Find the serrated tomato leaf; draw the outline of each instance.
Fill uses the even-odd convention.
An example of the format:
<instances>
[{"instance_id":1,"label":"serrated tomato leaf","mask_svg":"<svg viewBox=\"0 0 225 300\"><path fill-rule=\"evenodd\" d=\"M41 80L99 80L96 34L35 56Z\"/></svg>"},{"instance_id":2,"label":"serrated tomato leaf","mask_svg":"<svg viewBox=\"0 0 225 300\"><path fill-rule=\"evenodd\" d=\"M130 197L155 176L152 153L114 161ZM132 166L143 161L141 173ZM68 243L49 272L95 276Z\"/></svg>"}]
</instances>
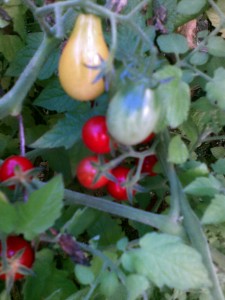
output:
<instances>
[{"instance_id":1,"label":"serrated tomato leaf","mask_svg":"<svg viewBox=\"0 0 225 300\"><path fill-rule=\"evenodd\" d=\"M209 287L211 284L206 269L203 264L200 254L193 248L183 243L183 242L180 238L166 234L150 233L143 236L140 240L140 248L131 250L126 252L122 255L122 263L125 269L131 272L135 272L147 277L152 282L159 287L167 286L171 288L176 288L182 290L194 289L198 288Z\"/></svg>"}]
</instances>

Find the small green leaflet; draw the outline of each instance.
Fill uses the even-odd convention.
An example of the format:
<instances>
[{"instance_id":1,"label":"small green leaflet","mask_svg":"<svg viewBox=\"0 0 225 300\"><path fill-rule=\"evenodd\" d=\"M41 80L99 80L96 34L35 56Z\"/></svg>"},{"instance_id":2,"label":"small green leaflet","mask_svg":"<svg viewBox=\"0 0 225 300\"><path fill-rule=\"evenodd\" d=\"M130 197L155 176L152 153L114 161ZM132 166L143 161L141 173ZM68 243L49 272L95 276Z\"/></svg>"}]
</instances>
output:
<instances>
[{"instance_id":1,"label":"small green leaflet","mask_svg":"<svg viewBox=\"0 0 225 300\"><path fill-rule=\"evenodd\" d=\"M207 43L207 47L209 54L210 54L217 57L225 57L225 42L224 38L223 38L219 36L210 36Z\"/></svg>"},{"instance_id":2,"label":"small green leaflet","mask_svg":"<svg viewBox=\"0 0 225 300\"><path fill-rule=\"evenodd\" d=\"M166 53L171 53L182 54L186 53L189 49L188 44L186 38L182 35L174 33L170 33L172 34L162 35L160 35L157 40L157 42L161 50Z\"/></svg>"},{"instance_id":3,"label":"small green leaflet","mask_svg":"<svg viewBox=\"0 0 225 300\"><path fill-rule=\"evenodd\" d=\"M225 196L220 194L217 194L212 200L210 205L207 208L202 218L201 222L204 224L216 224L220 223L225 222Z\"/></svg>"},{"instance_id":4,"label":"small green leaflet","mask_svg":"<svg viewBox=\"0 0 225 300\"><path fill-rule=\"evenodd\" d=\"M178 13L185 15L193 15L198 13L203 9L206 4L206 0L182 0L178 3L177 8Z\"/></svg>"},{"instance_id":5,"label":"small green leaflet","mask_svg":"<svg viewBox=\"0 0 225 300\"><path fill-rule=\"evenodd\" d=\"M225 95L224 91L225 81L225 69L221 67L217 69L216 68L213 79L206 84L206 88L207 96L211 103L217 105L222 109L224 110L225 108ZM224 48L224 54L225 52L225 46Z\"/></svg>"},{"instance_id":6,"label":"small green leaflet","mask_svg":"<svg viewBox=\"0 0 225 300\"><path fill-rule=\"evenodd\" d=\"M221 183L214 177L215 176L209 175L209 177L199 177L192 182L187 186L184 189L185 192L192 195L199 196L213 196L220 191L221 187Z\"/></svg>"},{"instance_id":7,"label":"small green leaflet","mask_svg":"<svg viewBox=\"0 0 225 300\"><path fill-rule=\"evenodd\" d=\"M180 164L183 163L188 159L189 155L189 153L186 144L184 143L179 135L177 135L171 139L169 146L168 155L168 161L176 164Z\"/></svg>"},{"instance_id":8,"label":"small green leaflet","mask_svg":"<svg viewBox=\"0 0 225 300\"><path fill-rule=\"evenodd\" d=\"M183 242L180 238L166 234L150 233L143 236L140 240L140 248L131 250L126 252L122 255L122 264L127 271L139 274L147 277L153 283L160 288L167 286L171 288L176 288L182 290L194 289L208 287L211 285L207 272L202 262L202 259L199 253L191 247L183 243Z\"/></svg>"},{"instance_id":9,"label":"small green leaflet","mask_svg":"<svg viewBox=\"0 0 225 300\"><path fill-rule=\"evenodd\" d=\"M187 119L190 106L190 92L188 84L182 81L182 71L178 68L174 66L166 66L154 74L155 78L159 83L159 84L156 90L156 98L159 103L162 110L163 120L165 116L168 125L174 128L180 125Z\"/></svg>"}]
</instances>

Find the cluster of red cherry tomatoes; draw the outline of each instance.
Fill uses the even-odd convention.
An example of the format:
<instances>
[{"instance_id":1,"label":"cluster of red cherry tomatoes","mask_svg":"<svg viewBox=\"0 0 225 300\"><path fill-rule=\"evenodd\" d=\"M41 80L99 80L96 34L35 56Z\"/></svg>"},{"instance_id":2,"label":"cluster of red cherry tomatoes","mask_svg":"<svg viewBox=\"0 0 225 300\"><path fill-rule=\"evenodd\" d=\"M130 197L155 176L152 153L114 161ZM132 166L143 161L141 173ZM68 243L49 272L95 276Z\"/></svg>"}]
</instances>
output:
<instances>
[{"instance_id":1,"label":"cluster of red cherry tomatoes","mask_svg":"<svg viewBox=\"0 0 225 300\"><path fill-rule=\"evenodd\" d=\"M77 178L81 185L87 188L92 190L104 187L106 187L108 194L112 196L115 200L120 201L124 201L128 200L128 195L126 186L126 182L128 179L130 168L122 165L117 166L109 171L108 176L103 174L99 174L99 167L102 163L99 157L100 154L109 154L112 147L116 148L116 144L111 138L107 129L106 120L105 116L94 116L87 121L84 125L82 129L82 138L84 143L88 149L95 153L94 155L87 157L80 161L77 167ZM153 170L153 168L157 161L156 155L151 155L146 157L145 157L141 172L152 176L156 175ZM150 141L154 138L154 134L152 134L142 143L146 143ZM131 192L135 195L135 189Z\"/></svg>"}]
</instances>

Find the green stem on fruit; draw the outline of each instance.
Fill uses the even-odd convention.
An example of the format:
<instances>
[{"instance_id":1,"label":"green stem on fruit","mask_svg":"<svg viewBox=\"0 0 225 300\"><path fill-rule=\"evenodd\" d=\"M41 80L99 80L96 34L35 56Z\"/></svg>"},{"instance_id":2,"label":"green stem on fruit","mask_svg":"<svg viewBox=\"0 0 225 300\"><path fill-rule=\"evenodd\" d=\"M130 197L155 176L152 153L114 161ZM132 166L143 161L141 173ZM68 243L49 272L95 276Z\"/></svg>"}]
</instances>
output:
<instances>
[{"instance_id":1,"label":"green stem on fruit","mask_svg":"<svg viewBox=\"0 0 225 300\"><path fill-rule=\"evenodd\" d=\"M124 205L100 198L80 193L66 189L64 196L66 205L77 205L77 204L86 206L115 215L142 223L153 227L163 232L183 237L185 236L183 230L182 226L178 223L172 222L168 216L164 215L159 215L138 209L125 205Z\"/></svg>"},{"instance_id":2,"label":"green stem on fruit","mask_svg":"<svg viewBox=\"0 0 225 300\"><path fill-rule=\"evenodd\" d=\"M17 116L21 113L22 109L22 105L29 91L36 79L44 63L49 56L52 51L59 43L57 39L46 37L48 36L44 35L43 41L30 61L11 90L4 95L0 100L0 120L8 115Z\"/></svg>"}]
</instances>

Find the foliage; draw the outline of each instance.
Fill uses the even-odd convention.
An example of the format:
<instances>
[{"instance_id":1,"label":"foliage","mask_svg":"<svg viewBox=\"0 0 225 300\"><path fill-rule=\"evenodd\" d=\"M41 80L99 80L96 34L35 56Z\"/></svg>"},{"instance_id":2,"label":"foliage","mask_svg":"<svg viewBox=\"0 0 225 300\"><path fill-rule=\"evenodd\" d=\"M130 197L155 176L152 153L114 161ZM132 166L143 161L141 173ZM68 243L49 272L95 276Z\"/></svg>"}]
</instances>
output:
<instances>
[{"instance_id":1,"label":"foliage","mask_svg":"<svg viewBox=\"0 0 225 300\"><path fill-rule=\"evenodd\" d=\"M225 213L225 152L224 148L225 104L224 88L225 78L225 9L223 0L177 0L83 1L79 0L50 2L40 1L2 0L0 10L0 150L1 163L10 155L24 155L31 160L36 169L24 176L16 168L21 184L14 190L8 188L15 178L1 184L0 199L0 238L3 246L1 268L5 266L4 247L7 235L22 235L32 246L35 251L35 261L32 268L35 275L26 276L19 282L0 284L0 299L93 300L119 300L163 299L170 300L225 299ZM98 16L102 22L103 33L109 49L109 58L105 61L99 56L100 66L81 65L98 74L92 83L105 80L105 91L93 101L80 102L68 96L61 86L58 76L59 59L72 30L75 21L80 13L88 13ZM93 155L82 139L82 129L87 120L98 115L107 116L111 152L98 156L99 164L93 164L95 184L102 175L112 182L119 183L111 171L120 165L127 170L127 176L122 185L129 200L117 201L107 191L107 186L91 190L81 185L76 176L77 168L82 159ZM143 122L146 110L140 100L131 93L135 88L143 94L149 91L157 113L154 123L147 126ZM145 158L156 154L157 159L149 174L142 172ZM138 143L125 141L134 128L138 139L143 134L143 140L154 130L154 137ZM118 99L113 110L109 110L109 100ZM119 133L122 137L119 143L116 139Z\"/></svg>"}]
</instances>

